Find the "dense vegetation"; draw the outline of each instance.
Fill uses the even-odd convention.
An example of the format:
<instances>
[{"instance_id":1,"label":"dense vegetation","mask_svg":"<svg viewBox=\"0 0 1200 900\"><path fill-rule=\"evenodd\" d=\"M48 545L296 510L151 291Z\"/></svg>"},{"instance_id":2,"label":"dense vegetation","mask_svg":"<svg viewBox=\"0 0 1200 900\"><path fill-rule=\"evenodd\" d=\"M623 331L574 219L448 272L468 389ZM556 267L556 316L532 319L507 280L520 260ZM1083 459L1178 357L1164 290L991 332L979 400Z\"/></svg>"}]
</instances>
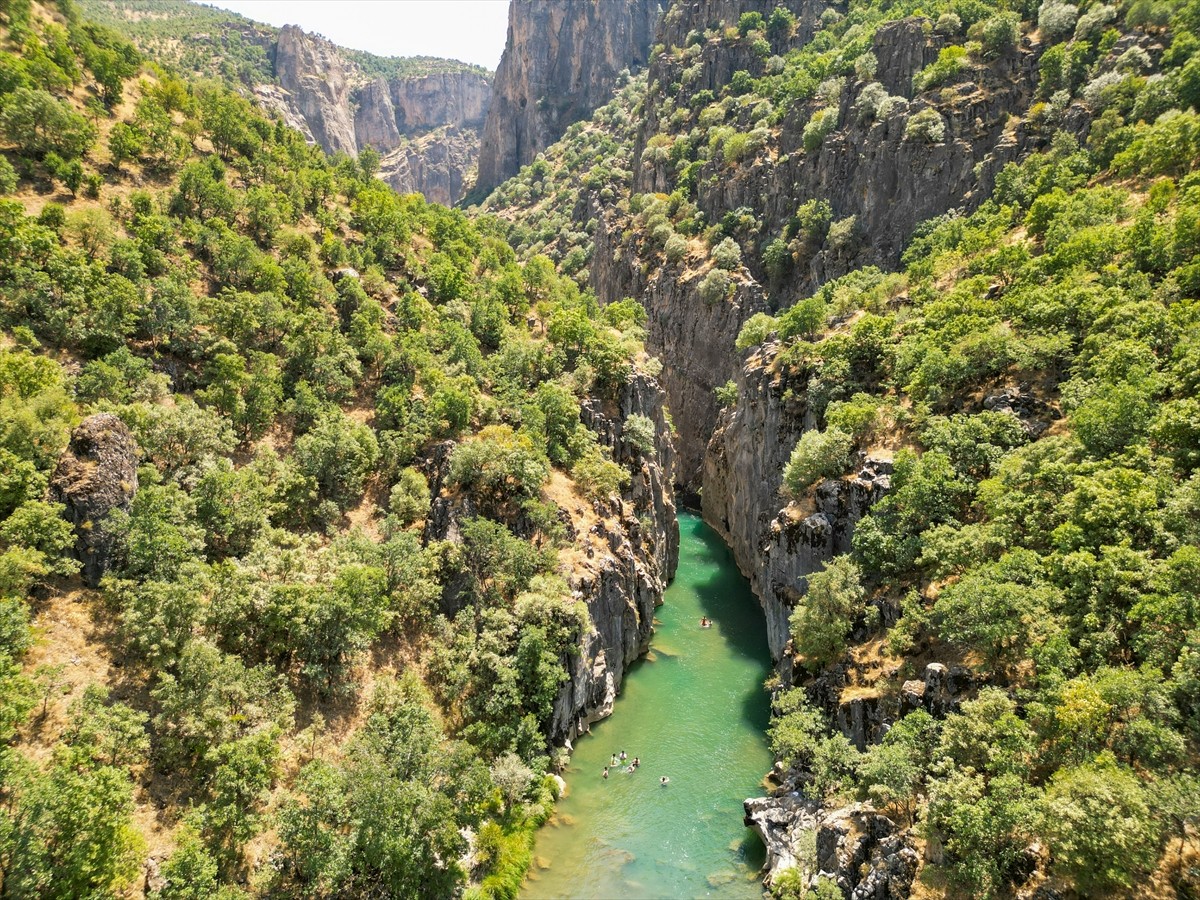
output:
<instances>
[{"instance_id":1,"label":"dense vegetation","mask_svg":"<svg viewBox=\"0 0 1200 900\"><path fill-rule=\"evenodd\" d=\"M796 688L780 695L771 739L781 757L808 772L812 791L828 800L866 798L920 825L926 841L943 849L948 878L976 896L1005 894L1045 862L1052 876L1086 897L1130 890L1165 865L1167 890L1194 891L1200 882L1187 832L1200 819L1198 662L1200 658L1200 423L1198 402L1200 145L1191 82L1199 23L1194 6L1136 5L1125 10L1093 7L1079 19L1161 28L1168 45L1162 72L1147 80L1144 67L1094 63L1117 31L1063 28L1042 58L1042 94L1060 107L1081 94L1096 118L1085 146L1060 131L1046 151L1003 170L992 199L970 216L952 214L928 223L912 241L899 274L862 270L825 285L812 300L748 323L740 343L750 345L773 333L784 342L772 364L808 382L807 398L822 427L803 436L784 475L786 488L799 497L817 480L846 471L851 448L898 447L891 491L857 527L853 552L812 577L792 619L794 651L811 672L881 652L896 662L896 676L870 684L874 693L893 693L929 659L962 661L987 685L942 722L919 710L902 719L879 744L860 754ZM1030 404L1014 409L980 409L983 395L1017 383ZM889 603L903 610L897 625L883 630L878 611ZM851 634L865 622L870 639L847 649ZM1070 77L1056 68L1064 58L1081 60ZM1042 5L1041 17L1076 14Z\"/></svg>"},{"instance_id":2,"label":"dense vegetation","mask_svg":"<svg viewBox=\"0 0 1200 900\"><path fill-rule=\"evenodd\" d=\"M587 617L557 564L565 526L545 492L549 480L605 516L629 476L580 422L580 398L615 396L641 350L635 316L606 312L543 258L520 264L492 224L388 190L361 161L330 158L217 82L188 82L146 62L124 37L86 20L65 0L50 14L19 0L0 4L0 634L0 871L5 897L111 897L133 884L149 851L162 861L156 897L383 895L445 897L469 885L478 896L511 896L527 867L530 830L547 815L554 792L546 734L552 705ZM142 463L132 506L101 523L118 542L99 591L80 591L72 528L46 490L73 426L97 411L116 414L135 436ZM653 442L653 422L642 420L630 432ZM430 522L433 500L445 521Z\"/></svg>"},{"instance_id":3,"label":"dense vegetation","mask_svg":"<svg viewBox=\"0 0 1200 900\"><path fill-rule=\"evenodd\" d=\"M686 259L709 267L697 299L711 304L727 296L733 275L758 278L781 314L751 317L737 341L739 351L758 346L786 384L807 386L801 401L819 425L802 436L783 475L783 499L801 509L815 484L849 474L862 451L896 453L890 492L857 527L853 551L812 576L791 620L798 686L777 693L772 743L787 767L830 805L867 799L916 830L929 849L922 876L926 890L992 897L1041 883L1089 897L1135 891L1192 896L1199 890L1200 752L1200 379L1200 219L1200 8L1193 2L850 2L844 12L827 9L813 39L795 46L796 19L786 8L691 32L682 47L658 47L649 73L671 76L621 95L483 203L507 219L518 252L548 252L567 273L586 278L593 226L568 225L607 184L608 223L637 245L641 270ZM913 81L923 106L904 122L904 140L940 143L947 133L940 105L1029 37L1037 48L1037 100L1009 125L1039 136L1044 149L1003 170L983 207L930 221L916 233L897 273L862 268L797 298L793 285L819 252L862 240L853 219L838 219L824 196L796 197L796 213L774 234L759 210L719 208L720 191L704 189L731 168L771 164L783 123L801 115L804 153L816 153L833 131L907 110L915 101L889 95L877 81L872 38L879 24L912 14L953 42ZM966 667L977 682L959 709L939 720L920 710L901 719L881 743L860 753L808 696L806 682L840 663L856 695L898 707L901 686L934 660ZM757 58L761 76L741 70L715 89L698 89L719 53ZM634 193L638 170L655 176L657 193ZM779 896L801 896L796 879L775 885ZM725 406L739 402L734 382L717 392ZM648 138L628 121L658 123ZM857 96L847 120L843 100L852 86Z\"/></svg>"}]
</instances>

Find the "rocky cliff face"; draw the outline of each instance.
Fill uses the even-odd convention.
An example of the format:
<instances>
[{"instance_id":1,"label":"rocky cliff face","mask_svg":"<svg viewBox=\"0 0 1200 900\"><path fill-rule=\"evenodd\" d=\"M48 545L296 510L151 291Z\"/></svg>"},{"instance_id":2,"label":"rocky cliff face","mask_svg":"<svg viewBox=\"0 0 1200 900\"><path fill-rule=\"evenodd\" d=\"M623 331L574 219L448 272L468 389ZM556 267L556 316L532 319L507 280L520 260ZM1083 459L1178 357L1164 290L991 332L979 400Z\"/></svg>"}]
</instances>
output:
<instances>
[{"instance_id":1,"label":"rocky cliff face","mask_svg":"<svg viewBox=\"0 0 1200 900\"><path fill-rule=\"evenodd\" d=\"M255 91L260 101L330 153L343 152L353 156L368 145L384 156L380 176L400 192L420 192L430 201L452 204L462 196L478 156L479 136L491 98L491 81L476 71L441 71L390 78L365 79L337 46L290 25L281 30L272 56L278 85L259 85Z\"/></svg>"},{"instance_id":2,"label":"rocky cliff face","mask_svg":"<svg viewBox=\"0 0 1200 900\"><path fill-rule=\"evenodd\" d=\"M748 317L768 308L762 287L750 277L736 282L727 297L709 303L698 296L701 273L678 264L646 269L637 264L636 250L629 246L630 238L599 215L591 273L596 293L608 302L627 297L639 298L648 312L646 345L668 363L662 376L672 417L679 436L679 463L676 474L680 485L693 494L700 485L705 451L719 408L713 391L731 376L738 358L732 340Z\"/></svg>"},{"instance_id":3,"label":"rocky cliff face","mask_svg":"<svg viewBox=\"0 0 1200 900\"><path fill-rule=\"evenodd\" d=\"M477 185L488 190L510 177L563 134L569 125L586 117L609 98L621 70L645 67L661 10L659 0L515 0L510 5L507 44L496 74L494 91L482 138Z\"/></svg>"},{"instance_id":4,"label":"rocky cliff face","mask_svg":"<svg viewBox=\"0 0 1200 900\"><path fill-rule=\"evenodd\" d=\"M580 653L568 660L569 679L556 698L550 738L557 743L571 741L593 722L608 716L629 665L647 650L653 630L653 615L678 564L679 534L672 484L675 461L673 439L665 408L663 390L654 379L639 373L626 385L616 403L607 405L594 400L584 403L581 419L632 475L631 484L619 503L596 505L597 520L587 524L585 533L577 534L577 546L583 549L568 575L574 594L587 604L592 630L581 638ZM656 424L655 453L643 454L622 440L623 423L634 413L645 416Z\"/></svg>"},{"instance_id":5,"label":"rocky cliff face","mask_svg":"<svg viewBox=\"0 0 1200 900\"><path fill-rule=\"evenodd\" d=\"M647 347L672 364L663 379L680 437L680 483L689 492L700 488L706 444L717 426L718 406L711 392L736 374L741 362L732 346L743 322L756 311L785 309L826 281L865 265L896 266L902 248L919 222L953 209L971 210L985 199L1002 167L1040 146L1045 136L1008 121L1032 102L1041 47L1027 43L947 88L914 97L912 76L934 59L949 40L935 33L926 20L904 19L879 28L872 48L878 60L876 79L895 99L877 118L863 112L865 81L849 78L835 101L838 125L817 148L805 148L804 129L821 100L793 104L776 127L767 131L765 148L733 163L717 153L695 173L695 202L707 223L717 223L736 210L754 219L754 238L740 237L744 266L733 274L734 287L725 301L706 302L697 291L706 269L690 256L691 269L665 262L657 249L647 252L645 238L623 214L605 209L588 210L598 220L590 269L591 283L602 303L638 297L649 312ZM679 129L672 119L704 89L720 91L738 69L759 76L768 62L741 44L712 40L694 47L695 54L664 53L651 60L648 75L652 88L634 151L633 194L668 193L676 189L680 165L668 154L647 152L652 139ZM773 236L782 234L799 206L812 199L826 200L839 227L811 244L795 245L786 275L772 279L762 263L762 249ZM708 0L672 5L657 39L668 46L715 24L735 24L739 13L757 5ZM797 31L772 50L780 52L808 41L826 4L807 0L787 4L797 17ZM936 109L945 128L941 140L931 141L909 134L908 121L925 109ZM733 127L748 133L756 124L748 118ZM754 465L766 471L765 457Z\"/></svg>"},{"instance_id":6,"label":"rocky cliff face","mask_svg":"<svg viewBox=\"0 0 1200 900\"><path fill-rule=\"evenodd\" d=\"M913 836L865 803L828 810L796 791L788 791L770 798L753 798L745 801L745 824L759 834L768 850L764 881L769 887L778 875L787 870L797 870L804 888L815 889L821 879L833 881L844 896L856 900L903 900L908 897L918 868L919 856L913 845ZM809 849L815 838L815 850Z\"/></svg>"},{"instance_id":7,"label":"rocky cliff face","mask_svg":"<svg viewBox=\"0 0 1200 900\"><path fill-rule=\"evenodd\" d=\"M308 133L315 142L331 153L341 152L354 156L358 149L351 106L351 87L346 66L334 45L305 33L298 26L286 25L280 32L274 55L275 75L299 118L306 124Z\"/></svg>"},{"instance_id":8,"label":"rocky cliff face","mask_svg":"<svg viewBox=\"0 0 1200 900\"><path fill-rule=\"evenodd\" d=\"M580 638L578 651L563 660L569 676L556 697L548 736L554 745L565 746L594 722L609 715L628 667L648 649L653 630L653 616L678 563L679 535L673 491L674 443L664 404L665 394L656 380L640 372L612 400L584 399L580 419L631 475L630 485L618 500L588 502L570 492L568 481L560 475L553 476L549 489L566 528L569 547L560 553L560 569L572 592L587 607L589 627ZM434 494L425 529L425 540L460 541L459 523L475 513L466 498L441 495L453 442L448 442L428 461ZM635 413L655 422L655 447L649 454L638 451L623 439L624 422ZM461 608L463 585L446 584L441 605L449 615Z\"/></svg>"},{"instance_id":9,"label":"rocky cliff face","mask_svg":"<svg viewBox=\"0 0 1200 900\"><path fill-rule=\"evenodd\" d=\"M769 343L758 349L737 374L737 403L721 412L704 460L702 496L704 519L725 538L764 609L768 627L768 639L773 659L780 660L789 637L787 619L805 588L805 579L832 557L849 550L855 524L890 486L890 462L865 458L859 472L851 478L824 481L815 489L811 510L788 504L780 495L783 470L799 436L816 425L806 401L807 383L795 383L774 366L778 344Z\"/></svg>"},{"instance_id":10,"label":"rocky cliff face","mask_svg":"<svg viewBox=\"0 0 1200 900\"><path fill-rule=\"evenodd\" d=\"M379 177L400 193L422 193L428 201L449 205L456 203L469 189L471 175L478 157L478 132L468 129L448 126L409 140L404 140L380 160Z\"/></svg>"},{"instance_id":11,"label":"rocky cliff face","mask_svg":"<svg viewBox=\"0 0 1200 900\"><path fill-rule=\"evenodd\" d=\"M90 587L97 587L111 564L117 538L104 520L112 510L128 510L138 487L137 467L139 456L138 448L126 425L115 415L103 413L86 418L73 432L67 449L59 460L50 484L50 499L63 504L76 532L75 556L82 562L82 579Z\"/></svg>"}]
</instances>

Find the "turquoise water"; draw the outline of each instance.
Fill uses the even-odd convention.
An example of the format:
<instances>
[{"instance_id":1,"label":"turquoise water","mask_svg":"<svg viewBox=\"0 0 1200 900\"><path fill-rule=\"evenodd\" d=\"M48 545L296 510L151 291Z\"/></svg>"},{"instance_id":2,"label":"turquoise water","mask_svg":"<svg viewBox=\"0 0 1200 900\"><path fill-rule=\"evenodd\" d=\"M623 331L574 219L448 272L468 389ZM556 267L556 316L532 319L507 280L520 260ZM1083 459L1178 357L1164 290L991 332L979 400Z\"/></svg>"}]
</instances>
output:
<instances>
[{"instance_id":1,"label":"turquoise water","mask_svg":"<svg viewBox=\"0 0 1200 900\"><path fill-rule=\"evenodd\" d=\"M762 893L756 875L764 860L759 838L742 825L742 800L760 792L760 781L773 762L765 741L769 699L761 686L770 669L763 615L724 543L697 516L680 515L681 543L679 571L657 614L659 621L649 655L629 672L611 717L594 725L591 734L580 739L565 777L567 791L551 821L538 832L533 866L520 895L525 900L556 898L760 898ZM642 763L632 775L616 770L605 782L601 771L621 749ZM702 614L715 623L709 630L697 627Z\"/></svg>"}]
</instances>

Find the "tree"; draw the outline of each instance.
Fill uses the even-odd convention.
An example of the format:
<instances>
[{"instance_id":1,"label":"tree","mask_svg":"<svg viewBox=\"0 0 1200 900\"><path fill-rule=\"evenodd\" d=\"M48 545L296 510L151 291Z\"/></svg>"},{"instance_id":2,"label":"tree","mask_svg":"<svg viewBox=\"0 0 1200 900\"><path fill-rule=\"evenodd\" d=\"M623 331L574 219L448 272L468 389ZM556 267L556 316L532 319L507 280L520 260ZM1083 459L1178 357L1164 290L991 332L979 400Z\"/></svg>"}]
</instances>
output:
<instances>
[{"instance_id":1,"label":"tree","mask_svg":"<svg viewBox=\"0 0 1200 900\"><path fill-rule=\"evenodd\" d=\"M429 512L430 492L426 478L418 471L412 468L406 468L401 470L389 496L389 511L397 520L401 527L407 527L423 518Z\"/></svg>"},{"instance_id":2,"label":"tree","mask_svg":"<svg viewBox=\"0 0 1200 900\"><path fill-rule=\"evenodd\" d=\"M832 427L823 432L812 430L804 432L793 450L783 474L783 483L787 492L794 497L802 496L817 480L838 475L846 468L853 443L851 436L837 428Z\"/></svg>"},{"instance_id":3,"label":"tree","mask_svg":"<svg viewBox=\"0 0 1200 900\"><path fill-rule=\"evenodd\" d=\"M192 823L185 823L177 833L174 851L163 864L160 872L164 885L151 896L152 900L207 900L218 893L218 864L204 845L200 835Z\"/></svg>"},{"instance_id":4,"label":"tree","mask_svg":"<svg viewBox=\"0 0 1200 900\"><path fill-rule=\"evenodd\" d=\"M145 138L143 133L138 129L125 122L118 122L112 128L109 135L108 146L114 168L119 170L124 161L138 158L145 148Z\"/></svg>"},{"instance_id":5,"label":"tree","mask_svg":"<svg viewBox=\"0 0 1200 900\"><path fill-rule=\"evenodd\" d=\"M353 421L341 413L332 413L321 418L313 429L296 442L294 456L298 470L314 480L322 496L332 500L343 511L361 497L367 478L378 461L380 452L374 433L368 426Z\"/></svg>"},{"instance_id":6,"label":"tree","mask_svg":"<svg viewBox=\"0 0 1200 900\"><path fill-rule=\"evenodd\" d=\"M1082 894L1103 895L1132 886L1137 878L1150 871L1158 857L1158 829L1153 821L1140 780L1133 772L1117 765L1112 757L1102 754L1089 764L1060 770L1053 778L1046 794L1046 828L1058 872L1070 877Z\"/></svg>"},{"instance_id":7,"label":"tree","mask_svg":"<svg viewBox=\"0 0 1200 900\"><path fill-rule=\"evenodd\" d=\"M23 154L40 158L53 151L69 161L85 154L93 144L96 134L95 128L85 117L74 112L69 105L44 91L19 88L7 97L0 115L0 131L7 140L17 145Z\"/></svg>"},{"instance_id":8,"label":"tree","mask_svg":"<svg viewBox=\"0 0 1200 900\"><path fill-rule=\"evenodd\" d=\"M808 577L806 590L790 616L790 630L795 651L804 657L806 667L814 671L835 660L844 652L847 638L857 619L863 614L866 593L861 584L859 570L849 556L839 556L828 562L823 570Z\"/></svg>"},{"instance_id":9,"label":"tree","mask_svg":"<svg viewBox=\"0 0 1200 900\"><path fill-rule=\"evenodd\" d=\"M132 785L126 773L106 765L78 767L70 757L59 754L46 775L33 776L16 797L12 828L5 840L8 858L5 875L5 891L17 897L36 897L58 900L118 893L131 884L138 870L143 850L142 842L132 823L133 800Z\"/></svg>"},{"instance_id":10,"label":"tree","mask_svg":"<svg viewBox=\"0 0 1200 900\"><path fill-rule=\"evenodd\" d=\"M65 518L65 508L62 504L45 502L38 500L28 500L15 510L7 520L0 524L0 536L7 544L26 547L42 555L50 573L63 576L72 574L79 570L79 563L65 555L75 544L74 529Z\"/></svg>"}]
</instances>

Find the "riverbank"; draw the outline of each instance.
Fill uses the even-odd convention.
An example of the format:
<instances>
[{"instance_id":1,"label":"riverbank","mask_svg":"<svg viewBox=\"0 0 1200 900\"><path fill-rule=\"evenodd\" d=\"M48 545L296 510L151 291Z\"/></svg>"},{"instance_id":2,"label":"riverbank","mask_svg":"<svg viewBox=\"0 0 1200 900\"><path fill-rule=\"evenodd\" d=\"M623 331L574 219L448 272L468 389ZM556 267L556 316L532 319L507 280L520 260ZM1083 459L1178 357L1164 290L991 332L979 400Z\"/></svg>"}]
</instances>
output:
<instances>
[{"instance_id":1,"label":"riverbank","mask_svg":"<svg viewBox=\"0 0 1200 900\"><path fill-rule=\"evenodd\" d=\"M742 800L756 793L773 761L764 737L770 711L762 683L770 671L765 625L758 605L722 540L695 515L681 514L680 562L676 579L666 593L649 654L630 671L611 717L593 726L592 733L580 739L564 777L568 789L550 820L536 835L533 866L520 895L527 900L566 897L578 898L707 896L737 900L761 897L757 875L764 857L760 840L742 824ZM620 751L642 760L637 772L612 771L606 781L601 772ZM712 628L699 628L701 616L712 620Z\"/></svg>"}]
</instances>

